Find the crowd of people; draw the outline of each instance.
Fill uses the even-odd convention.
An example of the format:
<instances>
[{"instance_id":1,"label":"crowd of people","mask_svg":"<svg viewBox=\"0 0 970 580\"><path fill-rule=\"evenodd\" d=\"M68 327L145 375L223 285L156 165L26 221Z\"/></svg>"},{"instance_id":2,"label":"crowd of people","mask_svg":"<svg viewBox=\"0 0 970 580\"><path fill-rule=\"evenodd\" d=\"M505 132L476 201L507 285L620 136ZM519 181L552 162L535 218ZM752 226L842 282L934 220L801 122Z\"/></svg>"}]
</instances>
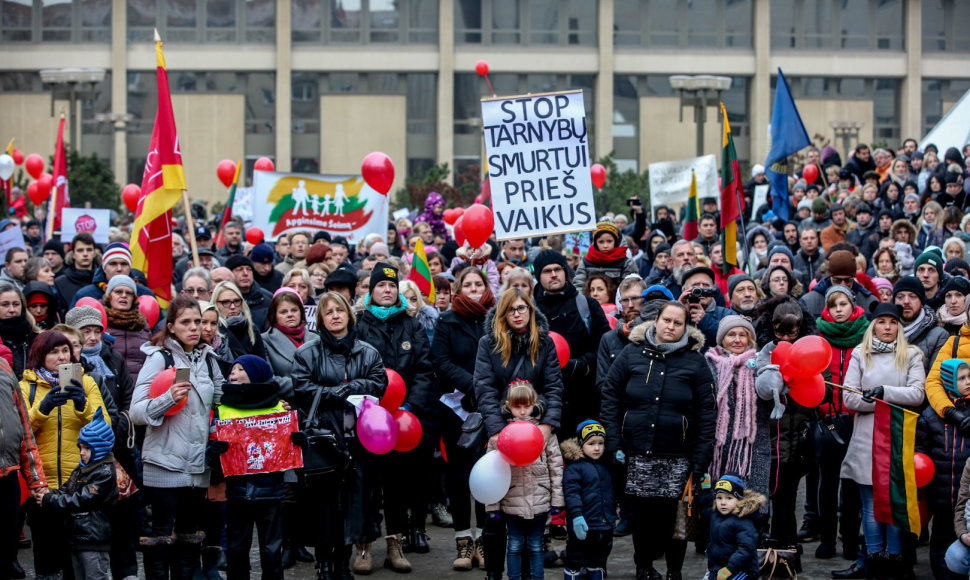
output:
<instances>
[{"instance_id":1,"label":"crowd of people","mask_svg":"<svg viewBox=\"0 0 970 580\"><path fill-rule=\"evenodd\" d=\"M875 398L920 412L916 448L935 462L935 478L924 490L930 565L936 579L965 577L970 569L968 518L970 436L970 283L967 169L961 151L919 151L909 139L898 152L858 145L844 165L834 148L807 152L818 179L790 178L790 221L751 204L754 187L766 181L760 165L747 183L740 265L726 265L716 199L703 199L696 239L683 239L682 213L666 207L602 216L585 246L567 246L565 236L495 241L478 248L458 245L441 217L445 200L433 193L413 222L405 217L355 243L326 232L293 231L271 243L248 244L236 220L216 232L202 221L173 235L173 297L157 321L149 321L140 305L153 293L133 265L125 224L112 228L111 243L101 246L88 234L40 243L36 222L0 221L0 229L23 227L27 248L7 251L0 277L0 488L4 534L0 546L0 577L24 578L16 550L29 540L37 578L135 578L141 562L145 578L249 578L254 529L263 578L279 578L298 561L313 562L319 579L348 579L379 567L428 574L410 555L454 549L454 570L482 569L488 578L542 578L546 567L561 565L566 579L604 578L615 536L632 535L637 580L681 579L689 541L708 556L709 579L758 577L762 549L770 548L794 572L800 571L804 543L819 541L814 558L848 560L830 572L834 578L913 578L919 536L874 519L872 448ZM291 443L308 449L325 429L336 466L324 476L309 477L300 470L224 476L219 458L230 447L213 436L215 420L292 411L300 421ZM392 369L407 385L401 408L417 416L423 431L413 449L374 455L364 447L354 428L362 399L384 396ZM521 420L535 425L545 444L535 463L511 468L511 486L504 499L487 505L474 500L469 483L476 463L497 446L503 428ZM806 408L787 395L790 380L771 359L776 346L819 334L833 347L823 403ZM425 248L435 294L431 301L409 275L419 239ZM454 530L455 546L430 546L428 520ZM696 530L683 533L683 497L696 497ZM161 395L152 389L159 376L173 367L183 371ZM185 236L194 236L200 261L196 266ZM63 375L70 362L84 368L76 377ZM557 553L549 539L566 540L566 550ZM801 485L807 490L805 506L796 505Z\"/></svg>"}]
</instances>

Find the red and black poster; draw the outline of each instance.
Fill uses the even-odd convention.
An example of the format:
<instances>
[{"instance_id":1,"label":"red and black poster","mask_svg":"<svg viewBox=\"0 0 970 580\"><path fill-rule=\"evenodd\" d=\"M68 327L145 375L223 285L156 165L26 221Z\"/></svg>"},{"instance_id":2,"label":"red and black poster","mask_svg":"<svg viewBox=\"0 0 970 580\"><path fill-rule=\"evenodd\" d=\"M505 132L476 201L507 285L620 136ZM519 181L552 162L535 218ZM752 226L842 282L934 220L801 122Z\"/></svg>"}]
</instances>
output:
<instances>
[{"instance_id":1,"label":"red and black poster","mask_svg":"<svg viewBox=\"0 0 970 580\"><path fill-rule=\"evenodd\" d=\"M302 449L291 442L290 435L298 430L298 423L295 410L291 412L261 415L235 419L220 420L216 422L216 431L217 439L229 443L229 449L221 455L221 463L224 474L230 476L275 472L303 467Z\"/></svg>"}]
</instances>

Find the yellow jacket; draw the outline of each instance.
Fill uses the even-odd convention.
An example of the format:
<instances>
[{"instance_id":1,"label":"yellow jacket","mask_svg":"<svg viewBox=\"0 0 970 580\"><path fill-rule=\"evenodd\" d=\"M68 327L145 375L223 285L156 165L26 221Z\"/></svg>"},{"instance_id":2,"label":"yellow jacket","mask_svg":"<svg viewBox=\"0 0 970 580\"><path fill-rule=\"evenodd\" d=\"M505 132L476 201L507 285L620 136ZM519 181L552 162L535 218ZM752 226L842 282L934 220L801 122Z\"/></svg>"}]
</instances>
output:
<instances>
[{"instance_id":1,"label":"yellow jacket","mask_svg":"<svg viewBox=\"0 0 970 580\"><path fill-rule=\"evenodd\" d=\"M33 369L25 369L20 384L24 399L28 406L28 414L40 454L49 488L56 489L67 481L72 472L79 464L80 459L77 440L80 429L91 421L98 408L105 406L95 380L86 374L81 378L87 399L84 409L80 412L75 409L74 402L70 400L51 411L50 415L44 415L39 408L40 403L51 390L51 385L39 377ZM105 420L111 423L105 411Z\"/></svg>"},{"instance_id":2,"label":"yellow jacket","mask_svg":"<svg viewBox=\"0 0 970 580\"><path fill-rule=\"evenodd\" d=\"M925 391L928 402L937 414L942 417L946 408L954 406L949 396L945 390L940 375L940 369L942 362L952 358L953 344L956 337L950 336L936 355L935 359L927 375ZM957 358L970 360L970 326L964 324L960 330Z\"/></svg>"}]
</instances>

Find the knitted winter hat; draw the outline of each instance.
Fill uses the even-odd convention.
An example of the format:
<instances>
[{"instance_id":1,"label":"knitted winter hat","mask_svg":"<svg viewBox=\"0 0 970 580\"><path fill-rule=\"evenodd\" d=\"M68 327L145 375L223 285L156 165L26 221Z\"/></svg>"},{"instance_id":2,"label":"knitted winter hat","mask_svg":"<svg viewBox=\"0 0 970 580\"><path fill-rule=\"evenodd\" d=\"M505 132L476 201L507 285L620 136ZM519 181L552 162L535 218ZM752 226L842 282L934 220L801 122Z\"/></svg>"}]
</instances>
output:
<instances>
[{"instance_id":1,"label":"knitted winter hat","mask_svg":"<svg viewBox=\"0 0 970 580\"><path fill-rule=\"evenodd\" d=\"M53 251L59 254L62 259L66 256L61 242L54 240L50 240L46 242L43 248L43 252L49 251Z\"/></svg>"},{"instance_id":2,"label":"knitted winter hat","mask_svg":"<svg viewBox=\"0 0 970 580\"><path fill-rule=\"evenodd\" d=\"M121 286L124 286L130 289L133 293L137 295L137 286L133 279L129 276L120 274L114 276L109 280L107 285L106 294L110 294L115 289Z\"/></svg>"},{"instance_id":3,"label":"knitted winter hat","mask_svg":"<svg viewBox=\"0 0 970 580\"><path fill-rule=\"evenodd\" d=\"M538 278L544 268L549 265L556 264L560 265L565 271L568 267L566 260L564 256L554 250L542 250L536 257L533 262L533 266L536 278Z\"/></svg>"},{"instance_id":4,"label":"knitted winter hat","mask_svg":"<svg viewBox=\"0 0 970 580\"><path fill-rule=\"evenodd\" d=\"M113 259L122 259L130 266L132 262L132 256L128 245L120 242L114 242L105 247L102 256L102 263L106 264Z\"/></svg>"},{"instance_id":5,"label":"knitted winter hat","mask_svg":"<svg viewBox=\"0 0 970 580\"><path fill-rule=\"evenodd\" d=\"M239 267L247 266L252 270L253 264L251 259L245 255L234 254L227 259L224 266L230 270L234 270Z\"/></svg>"},{"instance_id":6,"label":"knitted winter hat","mask_svg":"<svg viewBox=\"0 0 970 580\"><path fill-rule=\"evenodd\" d=\"M654 251L654 255L655 257L660 254L667 254L669 257L671 250L671 246L666 242L662 242L657 245Z\"/></svg>"},{"instance_id":7,"label":"knitted winter hat","mask_svg":"<svg viewBox=\"0 0 970 580\"><path fill-rule=\"evenodd\" d=\"M730 494L739 499L743 497L745 490L745 484L739 477L732 475L723 475L716 483L714 487L715 495L720 492L726 493Z\"/></svg>"},{"instance_id":8,"label":"knitted winter hat","mask_svg":"<svg viewBox=\"0 0 970 580\"><path fill-rule=\"evenodd\" d=\"M750 275L743 273L740 273L732 275L728 278L728 299L732 296L734 291L738 285L742 282L747 281L754 282Z\"/></svg>"},{"instance_id":9,"label":"knitted winter hat","mask_svg":"<svg viewBox=\"0 0 970 580\"><path fill-rule=\"evenodd\" d=\"M830 296L835 293L841 293L845 295L853 306L853 308L856 304L856 298L853 291L849 288L845 286L841 285L833 285L825 292L825 297L827 303Z\"/></svg>"},{"instance_id":10,"label":"knitted winter hat","mask_svg":"<svg viewBox=\"0 0 970 580\"><path fill-rule=\"evenodd\" d=\"M726 335L731 329L739 327L744 328L749 334L749 338L752 342L751 346L754 346L753 342L756 335L753 327L750 321L747 317L736 315L728 315L721 319L718 326L716 337L717 345L720 345Z\"/></svg>"},{"instance_id":11,"label":"knitted winter hat","mask_svg":"<svg viewBox=\"0 0 970 580\"><path fill-rule=\"evenodd\" d=\"M262 358L255 355L244 355L237 358L233 364L240 364L246 372L249 377L251 383L255 384L268 382L273 376L273 371L269 363Z\"/></svg>"},{"instance_id":12,"label":"knitted winter hat","mask_svg":"<svg viewBox=\"0 0 970 580\"><path fill-rule=\"evenodd\" d=\"M769 264L772 256L776 254L782 254L786 255L789 259L790 263L793 263L794 257L791 251L785 245L779 244L769 250L768 257Z\"/></svg>"},{"instance_id":13,"label":"knitted winter hat","mask_svg":"<svg viewBox=\"0 0 970 580\"><path fill-rule=\"evenodd\" d=\"M908 291L914 293L925 306L926 300L925 290L921 281L916 276L904 276L898 280L893 289L893 301L901 291Z\"/></svg>"},{"instance_id":14,"label":"knitted winter hat","mask_svg":"<svg viewBox=\"0 0 970 580\"><path fill-rule=\"evenodd\" d=\"M917 257L915 262L913 271L916 272L921 265L930 265L936 269L941 278L943 274L943 266L944 262L941 257L934 251L926 250Z\"/></svg>"},{"instance_id":15,"label":"knitted winter hat","mask_svg":"<svg viewBox=\"0 0 970 580\"><path fill-rule=\"evenodd\" d=\"M653 285L643 290L642 294L643 300L658 299L666 298L668 300L674 300L674 297L670 290L664 286L660 285Z\"/></svg>"},{"instance_id":16,"label":"knitted winter hat","mask_svg":"<svg viewBox=\"0 0 970 580\"><path fill-rule=\"evenodd\" d=\"M114 444L114 434L110 425L106 422L103 408L99 407L93 419L86 425L80 429L77 438L77 443L85 445L92 449L91 463L99 461L110 453Z\"/></svg>"},{"instance_id":17,"label":"knitted winter hat","mask_svg":"<svg viewBox=\"0 0 970 580\"><path fill-rule=\"evenodd\" d=\"M606 437L606 433L605 429L601 423L595 420L585 420L578 425L576 431L578 439L581 445L588 441L591 438L595 436Z\"/></svg>"},{"instance_id":18,"label":"knitted winter hat","mask_svg":"<svg viewBox=\"0 0 970 580\"><path fill-rule=\"evenodd\" d=\"M890 290L894 289L892 283L887 278L877 277L872 279L873 283L878 291L884 288Z\"/></svg>"},{"instance_id":19,"label":"knitted winter hat","mask_svg":"<svg viewBox=\"0 0 970 580\"><path fill-rule=\"evenodd\" d=\"M821 197L816 197L812 202L812 212L821 214L826 212L828 208L825 199Z\"/></svg>"},{"instance_id":20,"label":"knitted winter hat","mask_svg":"<svg viewBox=\"0 0 970 580\"><path fill-rule=\"evenodd\" d=\"M961 276L952 276L947 282L942 289L942 296L944 296L951 291L957 291L965 296L970 295L970 280L966 279Z\"/></svg>"},{"instance_id":21,"label":"knitted winter hat","mask_svg":"<svg viewBox=\"0 0 970 580\"><path fill-rule=\"evenodd\" d=\"M619 244L620 238L620 233L614 221L610 219L603 219L597 223L596 228L594 231L592 239L595 242L600 235L607 233L613 236L615 243Z\"/></svg>"},{"instance_id":22,"label":"knitted winter hat","mask_svg":"<svg viewBox=\"0 0 970 580\"><path fill-rule=\"evenodd\" d=\"M373 292L378 283L385 281L390 281L397 285L399 284L399 276L397 270L387 263L379 262L374 267L371 273L369 284L369 292Z\"/></svg>"},{"instance_id":23,"label":"knitted winter hat","mask_svg":"<svg viewBox=\"0 0 970 580\"><path fill-rule=\"evenodd\" d=\"M390 257L390 252L388 247L386 243L380 242L376 242L371 246L369 254L372 256L380 255L386 257Z\"/></svg>"},{"instance_id":24,"label":"knitted winter hat","mask_svg":"<svg viewBox=\"0 0 970 580\"><path fill-rule=\"evenodd\" d=\"M66 324L79 330L87 326L96 326L104 330L100 311L92 306L85 305L74 307L67 312L65 319Z\"/></svg>"},{"instance_id":25,"label":"knitted winter hat","mask_svg":"<svg viewBox=\"0 0 970 580\"><path fill-rule=\"evenodd\" d=\"M957 387L957 377L959 369L961 365L966 365L970 366L969 362L956 358L952 358L942 362L940 368L940 377L943 383L944 388L951 394L958 398L963 396L959 391Z\"/></svg>"},{"instance_id":26,"label":"knitted winter hat","mask_svg":"<svg viewBox=\"0 0 970 580\"><path fill-rule=\"evenodd\" d=\"M265 243L261 243L254 246L250 253L250 257L253 263L270 263L274 261L274 252L271 246Z\"/></svg>"}]
</instances>

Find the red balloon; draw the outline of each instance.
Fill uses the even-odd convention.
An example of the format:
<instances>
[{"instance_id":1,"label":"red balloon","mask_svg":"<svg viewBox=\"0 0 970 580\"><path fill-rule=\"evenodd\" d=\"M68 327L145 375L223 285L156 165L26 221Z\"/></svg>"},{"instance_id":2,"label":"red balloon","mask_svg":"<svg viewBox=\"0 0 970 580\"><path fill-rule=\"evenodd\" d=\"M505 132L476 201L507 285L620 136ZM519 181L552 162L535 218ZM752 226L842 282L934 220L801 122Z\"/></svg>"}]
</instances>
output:
<instances>
[{"instance_id":1,"label":"red balloon","mask_svg":"<svg viewBox=\"0 0 970 580\"><path fill-rule=\"evenodd\" d=\"M245 237L248 242L254 245L262 242L265 238L264 233L261 228L257 227L251 227L246 230Z\"/></svg>"},{"instance_id":2,"label":"red balloon","mask_svg":"<svg viewBox=\"0 0 970 580\"><path fill-rule=\"evenodd\" d=\"M476 73L482 76L488 75L489 71L489 66L486 60L480 60L476 62L475 67Z\"/></svg>"},{"instance_id":3,"label":"red balloon","mask_svg":"<svg viewBox=\"0 0 970 580\"><path fill-rule=\"evenodd\" d=\"M788 361L788 357L792 347L792 343L785 341L780 341L776 346L772 352L771 359L771 364L779 365L780 367L784 367Z\"/></svg>"},{"instance_id":4,"label":"red balloon","mask_svg":"<svg viewBox=\"0 0 970 580\"><path fill-rule=\"evenodd\" d=\"M15 165L21 165L24 161L24 155L19 149L15 148L12 150L11 157L13 158Z\"/></svg>"},{"instance_id":5,"label":"red balloon","mask_svg":"<svg viewBox=\"0 0 970 580\"><path fill-rule=\"evenodd\" d=\"M828 342L820 336L811 335L800 338L794 343L788 357L791 374L806 376L815 375L822 372L830 365L832 357L832 349Z\"/></svg>"},{"instance_id":6,"label":"red balloon","mask_svg":"<svg viewBox=\"0 0 970 580\"><path fill-rule=\"evenodd\" d=\"M618 322L616 318L609 316L607 316L608 324L609 324L611 329L615 329Z\"/></svg>"},{"instance_id":7,"label":"red balloon","mask_svg":"<svg viewBox=\"0 0 970 580\"><path fill-rule=\"evenodd\" d=\"M397 442L394 448L395 451L404 452L410 451L417 447L421 440L423 433L421 424L417 417L409 411L401 409L397 409L391 413L399 427L399 434Z\"/></svg>"},{"instance_id":8,"label":"red balloon","mask_svg":"<svg viewBox=\"0 0 970 580\"><path fill-rule=\"evenodd\" d=\"M169 391L173 384L175 379L176 369L173 367L162 371L151 381L149 392L149 397L153 399L163 395ZM177 404L164 413L167 416L172 416L179 412L185 405L188 399L188 395L176 403Z\"/></svg>"},{"instance_id":9,"label":"red balloon","mask_svg":"<svg viewBox=\"0 0 970 580\"><path fill-rule=\"evenodd\" d=\"M45 165L42 157L35 153L28 155L25 161L25 168L30 176L35 179L39 179L44 170Z\"/></svg>"},{"instance_id":10,"label":"red balloon","mask_svg":"<svg viewBox=\"0 0 970 580\"><path fill-rule=\"evenodd\" d=\"M456 220L464 215L466 209L459 207L458 208L454 208L453 213L457 216Z\"/></svg>"},{"instance_id":11,"label":"red balloon","mask_svg":"<svg viewBox=\"0 0 970 580\"><path fill-rule=\"evenodd\" d=\"M806 182L810 184L815 182L819 175L819 171L817 165L811 164L804 167L803 174L804 179L805 178Z\"/></svg>"},{"instance_id":12,"label":"red balloon","mask_svg":"<svg viewBox=\"0 0 970 580\"><path fill-rule=\"evenodd\" d=\"M84 297L77 300L74 306L90 306L96 308L101 314L101 320L103 329L107 329L107 318L104 304L98 300L92 297Z\"/></svg>"},{"instance_id":13,"label":"red balloon","mask_svg":"<svg viewBox=\"0 0 970 580\"><path fill-rule=\"evenodd\" d=\"M267 157L259 157L256 161L254 165L254 171L274 171L275 166L272 160Z\"/></svg>"},{"instance_id":14,"label":"red balloon","mask_svg":"<svg viewBox=\"0 0 970 580\"><path fill-rule=\"evenodd\" d=\"M446 209L443 213L443 219L447 225L453 225L457 220L459 216L455 212L453 209Z\"/></svg>"},{"instance_id":15,"label":"red balloon","mask_svg":"<svg viewBox=\"0 0 970 580\"><path fill-rule=\"evenodd\" d=\"M44 173L37 179L38 187L38 193L43 196L45 200L49 197L53 184L53 180L52 176L48 173Z\"/></svg>"},{"instance_id":16,"label":"red balloon","mask_svg":"<svg viewBox=\"0 0 970 580\"><path fill-rule=\"evenodd\" d=\"M224 186L228 188L232 185L235 175L236 167L236 163L228 159L224 159L217 165L217 176Z\"/></svg>"},{"instance_id":17,"label":"red balloon","mask_svg":"<svg viewBox=\"0 0 970 580\"><path fill-rule=\"evenodd\" d=\"M122 191L122 196L124 204L131 212L135 212L137 210L137 206L141 193L141 188L135 184L127 184Z\"/></svg>"},{"instance_id":18,"label":"red balloon","mask_svg":"<svg viewBox=\"0 0 970 580\"><path fill-rule=\"evenodd\" d=\"M919 488L928 485L932 480L935 474L935 466L931 458L925 454L918 452L914 454L914 466L916 486Z\"/></svg>"},{"instance_id":19,"label":"red balloon","mask_svg":"<svg viewBox=\"0 0 970 580\"><path fill-rule=\"evenodd\" d=\"M27 194L32 203L36 206L42 204L46 198L42 196L39 191L38 181L33 181L28 184L27 189Z\"/></svg>"},{"instance_id":20,"label":"red balloon","mask_svg":"<svg viewBox=\"0 0 970 580\"><path fill-rule=\"evenodd\" d=\"M802 406L810 408L818 406L824 398L825 394L824 378L819 373L811 376L798 376L791 379L789 385L790 389L789 394L794 401Z\"/></svg>"},{"instance_id":21,"label":"red balloon","mask_svg":"<svg viewBox=\"0 0 970 580\"><path fill-rule=\"evenodd\" d=\"M607 176L606 170L604 166L598 163L591 165L591 176L593 185L597 188L602 188L606 180Z\"/></svg>"},{"instance_id":22,"label":"red balloon","mask_svg":"<svg viewBox=\"0 0 970 580\"><path fill-rule=\"evenodd\" d=\"M160 308L158 302L154 297L147 295L138 296L138 309L146 318L148 322L148 328L150 329L154 328L157 323L160 316Z\"/></svg>"},{"instance_id":23,"label":"red balloon","mask_svg":"<svg viewBox=\"0 0 970 580\"><path fill-rule=\"evenodd\" d=\"M28 499L31 499L29 489L25 480L22 475L17 477L20 485L21 505L24 505Z\"/></svg>"},{"instance_id":24,"label":"red balloon","mask_svg":"<svg viewBox=\"0 0 970 580\"><path fill-rule=\"evenodd\" d=\"M561 367L565 367L570 357L570 349L568 344L564 337L558 333L550 330L549 335L553 340Z\"/></svg>"},{"instance_id":25,"label":"red balloon","mask_svg":"<svg viewBox=\"0 0 970 580\"><path fill-rule=\"evenodd\" d=\"M389 367L386 371L388 378L388 385L383 396L380 401L380 405L389 411L393 412L399 409L404 402L406 397L406 388L404 380L399 373Z\"/></svg>"},{"instance_id":26,"label":"red balloon","mask_svg":"<svg viewBox=\"0 0 970 580\"><path fill-rule=\"evenodd\" d=\"M393 164L391 160L386 154L379 152L371 152L363 160L361 167L361 174L367 185L382 195L387 195L391 188L393 183L395 172Z\"/></svg>"},{"instance_id":27,"label":"red balloon","mask_svg":"<svg viewBox=\"0 0 970 580\"><path fill-rule=\"evenodd\" d=\"M498 437L497 447L504 460L515 466L523 466L530 465L540 457L545 445L544 437L539 427L528 421L515 421L503 428Z\"/></svg>"},{"instance_id":28,"label":"red balloon","mask_svg":"<svg viewBox=\"0 0 970 580\"><path fill-rule=\"evenodd\" d=\"M470 245L474 248L478 248L486 243L494 228L494 217L490 208L480 204L474 204L467 210L463 216L463 229Z\"/></svg>"},{"instance_id":29,"label":"red balloon","mask_svg":"<svg viewBox=\"0 0 970 580\"><path fill-rule=\"evenodd\" d=\"M453 232L455 239L456 243L463 247L466 241L466 237L464 233L464 228L462 223L464 216L459 216L455 223L453 228Z\"/></svg>"},{"instance_id":30,"label":"red balloon","mask_svg":"<svg viewBox=\"0 0 970 580\"><path fill-rule=\"evenodd\" d=\"M446 447L444 443L444 442L442 437L439 441L440 451L443 459L445 463L448 463L448 458L446 452Z\"/></svg>"}]
</instances>

